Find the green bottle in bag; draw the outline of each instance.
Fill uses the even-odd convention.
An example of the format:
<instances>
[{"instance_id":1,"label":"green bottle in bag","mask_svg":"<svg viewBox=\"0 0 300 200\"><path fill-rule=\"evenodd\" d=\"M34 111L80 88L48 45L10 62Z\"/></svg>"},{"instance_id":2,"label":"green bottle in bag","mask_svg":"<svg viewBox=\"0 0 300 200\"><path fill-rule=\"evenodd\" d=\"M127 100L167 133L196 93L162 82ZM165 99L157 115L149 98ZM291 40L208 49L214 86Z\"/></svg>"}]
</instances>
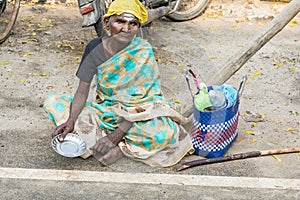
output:
<instances>
[{"instance_id":1,"label":"green bottle in bag","mask_svg":"<svg viewBox=\"0 0 300 200\"><path fill-rule=\"evenodd\" d=\"M194 96L194 102L195 106L198 110L203 111L205 108L213 106L212 105L210 101L210 98L207 88L203 87L205 88L200 89L198 93Z\"/></svg>"}]
</instances>

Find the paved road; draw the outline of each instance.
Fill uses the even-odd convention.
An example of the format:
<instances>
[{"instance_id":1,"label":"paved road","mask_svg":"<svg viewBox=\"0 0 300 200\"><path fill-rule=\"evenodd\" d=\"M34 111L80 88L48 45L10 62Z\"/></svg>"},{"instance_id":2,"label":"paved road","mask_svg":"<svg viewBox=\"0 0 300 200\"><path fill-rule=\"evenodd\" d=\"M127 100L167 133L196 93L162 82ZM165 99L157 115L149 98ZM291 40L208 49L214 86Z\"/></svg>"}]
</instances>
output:
<instances>
[{"instance_id":1,"label":"paved road","mask_svg":"<svg viewBox=\"0 0 300 200\"><path fill-rule=\"evenodd\" d=\"M0 175L1 185L0 189L1 195L1 199L95 199L274 199L300 199L300 179L295 179L254 178L244 177L210 176L169 174L137 173L101 172L88 171L35 169L5 168L0 168Z\"/></svg>"}]
</instances>

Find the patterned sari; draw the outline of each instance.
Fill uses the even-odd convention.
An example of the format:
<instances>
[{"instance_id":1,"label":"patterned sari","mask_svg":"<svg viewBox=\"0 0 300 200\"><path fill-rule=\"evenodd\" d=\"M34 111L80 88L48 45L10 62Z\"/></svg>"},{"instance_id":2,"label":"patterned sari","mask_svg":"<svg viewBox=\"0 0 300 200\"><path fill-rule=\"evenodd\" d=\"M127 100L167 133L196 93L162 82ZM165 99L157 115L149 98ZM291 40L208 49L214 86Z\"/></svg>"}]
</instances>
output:
<instances>
[{"instance_id":1,"label":"patterned sari","mask_svg":"<svg viewBox=\"0 0 300 200\"><path fill-rule=\"evenodd\" d=\"M121 150L126 156L136 159L153 166L167 167L175 164L189 152L193 151L192 144L188 133L181 127L180 123L187 123L188 121L174 109L172 105L165 100L162 94L159 70L150 44L136 36L128 46L98 67L97 80L96 99L87 103L86 109L81 114L75 125L76 132L82 136L87 142L91 146L95 144L95 138L102 137L110 133L117 128L123 119L133 122L133 125L125 135L123 140L118 144ZM68 111L72 98L53 95L47 99L44 107L46 111L55 124L64 122L62 119L66 120L68 116ZM64 111L60 112L53 106L55 102L60 104Z\"/></svg>"}]
</instances>

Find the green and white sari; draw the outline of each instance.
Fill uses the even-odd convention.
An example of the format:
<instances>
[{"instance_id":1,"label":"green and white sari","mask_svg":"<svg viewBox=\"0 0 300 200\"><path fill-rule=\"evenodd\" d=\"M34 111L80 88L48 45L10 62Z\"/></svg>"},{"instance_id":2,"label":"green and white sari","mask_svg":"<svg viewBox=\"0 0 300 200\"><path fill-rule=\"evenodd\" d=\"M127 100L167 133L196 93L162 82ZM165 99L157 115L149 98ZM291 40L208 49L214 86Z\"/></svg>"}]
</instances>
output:
<instances>
[{"instance_id":1,"label":"green and white sari","mask_svg":"<svg viewBox=\"0 0 300 200\"><path fill-rule=\"evenodd\" d=\"M123 119L133 122L133 125L128 132L124 135L124 139L119 143L119 147L126 156L133 158L153 166L167 167L175 164L181 160L187 153L193 151L192 144L188 133L182 128L180 124L187 123L187 119L175 110L172 104L167 102L162 94L159 70L156 62L152 48L148 42L136 37L129 45L98 67L96 97L94 101L87 102L86 107L80 115L75 126L75 131L84 138L89 146L93 146L98 138L110 133L117 128ZM70 105L72 98L64 96L50 95L46 101L44 106L45 110L56 125L63 123L67 119Z\"/></svg>"}]
</instances>

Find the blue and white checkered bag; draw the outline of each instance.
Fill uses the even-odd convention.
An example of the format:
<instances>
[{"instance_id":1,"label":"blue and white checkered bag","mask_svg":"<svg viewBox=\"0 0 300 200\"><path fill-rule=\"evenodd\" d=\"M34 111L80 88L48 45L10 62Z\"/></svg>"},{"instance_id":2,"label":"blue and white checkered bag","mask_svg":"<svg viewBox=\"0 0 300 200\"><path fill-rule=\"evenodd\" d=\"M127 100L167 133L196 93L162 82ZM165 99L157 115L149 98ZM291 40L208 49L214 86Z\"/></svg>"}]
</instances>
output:
<instances>
[{"instance_id":1,"label":"blue and white checkered bag","mask_svg":"<svg viewBox=\"0 0 300 200\"><path fill-rule=\"evenodd\" d=\"M191 133L190 133L194 149L195 149L195 154L203 156L209 158L222 157L230 147L238 135L237 127L238 125L238 116L239 100L240 94L238 94L234 104L225 107L225 108L209 111L201 111L196 108L194 102L193 119L193 123ZM187 82L191 92L191 89L188 78L189 73L193 75L196 85L198 84L195 74L191 70L187 70L186 76ZM245 80L245 76L241 82L240 87L238 91L239 92ZM209 85L208 90L213 89ZM198 85L197 87L198 91L199 89Z\"/></svg>"}]
</instances>

